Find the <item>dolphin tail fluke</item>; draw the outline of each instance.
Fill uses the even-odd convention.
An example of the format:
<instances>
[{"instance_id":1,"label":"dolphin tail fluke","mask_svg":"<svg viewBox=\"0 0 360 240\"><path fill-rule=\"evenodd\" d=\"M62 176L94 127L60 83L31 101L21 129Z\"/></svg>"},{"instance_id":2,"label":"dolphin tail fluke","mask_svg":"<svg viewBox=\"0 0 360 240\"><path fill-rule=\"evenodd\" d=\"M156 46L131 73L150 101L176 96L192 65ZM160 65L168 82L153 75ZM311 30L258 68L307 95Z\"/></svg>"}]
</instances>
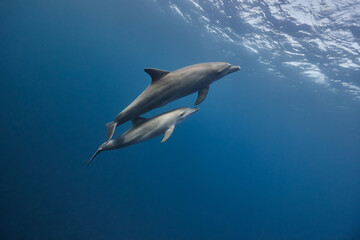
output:
<instances>
[{"instance_id":1,"label":"dolphin tail fluke","mask_svg":"<svg viewBox=\"0 0 360 240\"><path fill-rule=\"evenodd\" d=\"M98 154L101 152L101 151L100 147L94 154L88 162L87 165L89 165L96 156Z\"/></svg>"},{"instance_id":2,"label":"dolphin tail fluke","mask_svg":"<svg viewBox=\"0 0 360 240\"><path fill-rule=\"evenodd\" d=\"M106 124L107 130L107 141L109 141L112 137L115 131L116 125L118 125L114 122L110 122Z\"/></svg>"}]
</instances>

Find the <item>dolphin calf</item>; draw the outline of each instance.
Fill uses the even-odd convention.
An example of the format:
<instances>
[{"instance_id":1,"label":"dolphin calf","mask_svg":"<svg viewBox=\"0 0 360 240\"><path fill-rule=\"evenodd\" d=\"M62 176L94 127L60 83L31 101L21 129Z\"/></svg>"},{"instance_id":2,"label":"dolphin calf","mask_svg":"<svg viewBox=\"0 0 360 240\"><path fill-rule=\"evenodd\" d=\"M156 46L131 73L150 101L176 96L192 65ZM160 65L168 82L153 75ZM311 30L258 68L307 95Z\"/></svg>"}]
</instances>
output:
<instances>
[{"instance_id":1,"label":"dolphin calf","mask_svg":"<svg viewBox=\"0 0 360 240\"><path fill-rule=\"evenodd\" d=\"M121 148L148 140L156 137L160 135L165 134L161 142L161 143L165 142L171 135L173 131L175 126L199 109L197 108L181 107L167 112L157 116L150 119L146 119L141 117L137 117L132 119L133 126L127 131L117 138L108 141L102 144L97 150L88 163L88 166L96 155L102 151L107 150L111 150Z\"/></svg>"},{"instance_id":2,"label":"dolphin calf","mask_svg":"<svg viewBox=\"0 0 360 240\"><path fill-rule=\"evenodd\" d=\"M106 124L107 128L107 141L111 139L117 126L137 117L151 110L165 105L170 102L196 92L198 92L198 96L195 105L199 104L204 100L208 93L210 84L219 79L231 73L238 71L241 67L232 65L224 62L211 62L209 63L202 63L188 66L172 72L168 71L150 68L143 70L150 75L152 79L151 83L134 101L118 114L114 121Z\"/></svg>"}]
</instances>

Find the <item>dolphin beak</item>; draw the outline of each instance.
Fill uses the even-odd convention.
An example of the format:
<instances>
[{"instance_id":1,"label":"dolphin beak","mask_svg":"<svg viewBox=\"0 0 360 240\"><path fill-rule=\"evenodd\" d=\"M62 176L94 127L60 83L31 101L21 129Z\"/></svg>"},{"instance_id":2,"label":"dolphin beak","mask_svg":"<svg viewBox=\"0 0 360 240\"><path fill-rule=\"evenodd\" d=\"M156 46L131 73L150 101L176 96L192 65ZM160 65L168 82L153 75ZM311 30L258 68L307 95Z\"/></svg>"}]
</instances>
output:
<instances>
[{"instance_id":1,"label":"dolphin beak","mask_svg":"<svg viewBox=\"0 0 360 240\"><path fill-rule=\"evenodd\" d=\"M200 109L197 107L193 108L192 109L191 114L196 112Z\"/></svg>"},{"instance_id":2,"label":"dolphin beak","mask_svg":"<svg viewBox=\"0 0 360 240\"><path fill-rule=\"evenodd\" d=\"M193 108L191 108L188 113L188 115L191 115L199 110L199 108L197 107Z\"/></svg>"},{"instance_id":3,"label":"dolphin beak","mask_svg":"<svg viewBox=\"0 0 360 240\"><path fill-rule=\"evenodd\" d=\"M240 70L242 68L239 66L231 66L228 71L228 74L231 73L235 72Z\"/></svg>"}]
</instances>

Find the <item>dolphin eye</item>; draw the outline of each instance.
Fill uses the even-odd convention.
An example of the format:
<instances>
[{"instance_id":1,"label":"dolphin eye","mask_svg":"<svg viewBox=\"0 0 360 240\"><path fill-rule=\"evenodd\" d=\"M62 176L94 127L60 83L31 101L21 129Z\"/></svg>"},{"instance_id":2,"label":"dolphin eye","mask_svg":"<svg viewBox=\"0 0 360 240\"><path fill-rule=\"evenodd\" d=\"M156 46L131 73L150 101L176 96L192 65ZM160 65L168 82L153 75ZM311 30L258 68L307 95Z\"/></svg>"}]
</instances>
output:
<instances>
[{"instance_id":1,"label":"dolphin eye","mask_svg":"<svg viewBox=\"0 0 360 240\"><path fill-rule=\"evenodd\" d=\"M182 113L181 112L180 117L184 116L184 113Z\"/></svg>"}]
</instances>

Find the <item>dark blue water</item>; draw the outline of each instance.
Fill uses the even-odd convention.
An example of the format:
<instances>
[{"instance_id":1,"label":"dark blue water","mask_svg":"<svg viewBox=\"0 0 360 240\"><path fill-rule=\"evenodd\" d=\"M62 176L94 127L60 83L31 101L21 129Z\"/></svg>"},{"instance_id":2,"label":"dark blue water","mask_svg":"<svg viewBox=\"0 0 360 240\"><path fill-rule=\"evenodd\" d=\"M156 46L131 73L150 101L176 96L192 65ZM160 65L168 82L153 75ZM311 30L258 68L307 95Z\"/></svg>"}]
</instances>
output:
<instances>
[{"instance_id":1,"label":"dark blue water","mask_svg":"<svg viewBox=\"0 0 360 240\"><path fill-rule=\"evenodd\" d=\"M249 53L226 42L217 41L196 27L192 27L169 12L160 10L153 1L0 1L0 92L1 100L0 239L360 239L360 102L346 93L334 93L289 70L287 79L277 77L269 72ZM200 106L200 110L175 128L173 135L166 143L160 144L161 137L123 149L101 153L88 168L86 163L97 148L107 138L105 125L146 88L151 79L142 70L148 66L172 71L187 65L209 61L223 61L242 66L242 70L228 76L212 85L208 96ZM150 117L179 106L193 106L197 95L192 95L144 115ZM117 136L132 125L128 123L116 129Z\"/></svg>"}]
</instances>

